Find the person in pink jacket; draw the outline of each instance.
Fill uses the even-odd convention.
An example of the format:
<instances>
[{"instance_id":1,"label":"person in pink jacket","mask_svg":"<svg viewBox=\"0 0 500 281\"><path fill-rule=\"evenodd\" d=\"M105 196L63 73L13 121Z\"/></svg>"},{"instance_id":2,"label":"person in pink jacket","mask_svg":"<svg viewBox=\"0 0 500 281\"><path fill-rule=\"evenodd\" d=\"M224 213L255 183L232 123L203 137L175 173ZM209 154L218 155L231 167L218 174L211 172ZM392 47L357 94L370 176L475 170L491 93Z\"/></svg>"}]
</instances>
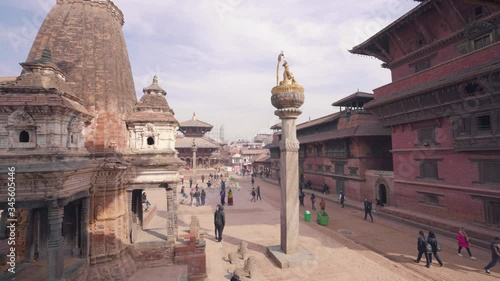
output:
<instances>
[{"instance_id":1,"label":"person in pink jacket","mask_svg":"<svg viewBox=\"0 0 500 281\"><path fill-rule=\"evenodd\" d=\"M470 240L465 231L465 229L464 227L460 227L460 229L457 235L458 245L458 255L461 256L462 256L461 252L462 248L465 248L467 251L470 257L470 259L476 259L476 258L472 256L472 254L470 250Z\"/></svg>"}]
</instances>

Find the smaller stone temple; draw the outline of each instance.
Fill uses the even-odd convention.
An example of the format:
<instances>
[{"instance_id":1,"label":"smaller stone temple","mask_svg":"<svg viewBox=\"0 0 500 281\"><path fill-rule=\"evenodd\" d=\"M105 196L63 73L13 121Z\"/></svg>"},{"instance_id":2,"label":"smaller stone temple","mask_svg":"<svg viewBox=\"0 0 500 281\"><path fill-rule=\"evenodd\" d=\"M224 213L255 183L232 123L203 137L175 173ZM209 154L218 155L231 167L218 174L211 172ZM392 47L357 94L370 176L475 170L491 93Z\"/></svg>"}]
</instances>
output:
<instances>
[{"instance_id":1,"label":"smaller stone temple","mask_svg":"<svg viewBox=\"0 0 500 281\"><path fill-rule=\"evenodd\" d=\"M167 241L175 242L177 224L176 207L176 184L178 180L178 170L183 164L182 160L178 158L175 149L175 135L179 125L165 97L167 92L158 85L158 77L155 76L151 85L143 89L144 95L137 103L126 122L129 133L129 144L131 152L126 159L134 165L130 172L130 179L127 188L130 217L130 234L132 244L136 241L137 236L144 224L144 220L142 204L142 192L149 188L162 187L166 189L167 215Z\"/></svg>"},{"instance_id":2,"label":"smaller stone temple","mask_svg":"<svg viewBox=\"0 0 500 281\"><path fill-rule=\"evenodd\" d=\"M197 118L194 112L192 118L179 124L179 130L184 135L176 139L176 148L179 153L179 158L186 162L186 167L191 168L196 167L202 169L207 169L212 167L218 163L218 158L216 157L222 145L204 135L212 130L213 126L207 123L197 119ZM195 154L193 154L193 147L197 148ZM197 155L195 161L193 161L193 155Z\"/></svg>"}]
</instances>

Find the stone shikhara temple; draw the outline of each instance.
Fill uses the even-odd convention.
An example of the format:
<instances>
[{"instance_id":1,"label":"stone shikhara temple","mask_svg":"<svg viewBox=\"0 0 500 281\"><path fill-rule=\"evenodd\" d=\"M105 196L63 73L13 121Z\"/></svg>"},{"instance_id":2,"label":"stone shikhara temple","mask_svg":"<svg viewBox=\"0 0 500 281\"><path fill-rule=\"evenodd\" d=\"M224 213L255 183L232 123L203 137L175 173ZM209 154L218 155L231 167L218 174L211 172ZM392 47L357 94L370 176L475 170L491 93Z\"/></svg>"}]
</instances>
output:
<instances>
[{"instance_id":1,"label":"stone shikhara temple","mask_svg":"<svg viewBox=\"0 0 500 281\"><path fill-rule=\"evenodd\" d=\"M167 238L154 248L161 253L156 255L155 266L173 264L177 231L176 185L179 177L178 171L184 164L175 151L175 137L179 124L165 98L166 92L159 85L156 76L151 86L144 89L144 96L137 102L126 45L122 31L123 15L112 1L80 0L58 0L41 27L19 77L0 81L0 208L7 208L7 167L15 167L16 199L16 234L17 278L22 281L23 272L28 275L36 273L39 280L124 280L140 266L148 266L147 254L134 242L142 224L142 191L151 188L164 188L167 203L166 224ZM6 212L3 212L0 233L5 236ZM36 265L47 270L29 272Z\"/></svg>"}]
</instances>

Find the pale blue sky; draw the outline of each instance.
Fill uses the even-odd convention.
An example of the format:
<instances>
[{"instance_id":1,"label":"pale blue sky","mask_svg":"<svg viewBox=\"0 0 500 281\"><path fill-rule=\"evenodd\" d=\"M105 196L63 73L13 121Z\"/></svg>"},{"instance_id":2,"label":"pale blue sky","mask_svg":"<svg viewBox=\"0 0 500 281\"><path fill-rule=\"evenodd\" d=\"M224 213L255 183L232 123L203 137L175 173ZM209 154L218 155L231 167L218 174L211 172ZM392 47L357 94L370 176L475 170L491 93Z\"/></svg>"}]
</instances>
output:
<instances>
[{"instance_id":1,"label":"pale blue sky","mask_svg":"<svg viewBox=\"0 0 500 281\"><path fill-rule=\"evenodd\" d=\"M376 59L349 54L348 49L360 43L417 5L415 1L387 0L334 1L273 0L115 0L115 4L122 10L125 16L124 33L128 48L137 95L142 96L142 88L150 84L155 73L159 76L160 84L167 92L167 99L179 121L188 120L195 111L198 118L215 126L225 125L225 139L251 139L256 133L270 133L269 127L279 121L270 102L271 90L276 81L275 73L278 53L283 50L297 81L305 88L305 102L298 123L317 118L336 111L331 103L358 90L369 92L373 89L390 82L390 72L380 67L381 62ZM0 8L0 76L18 76L21 70L19 63L25 60L39 27L48 11L55 4L56 0L1 0Z\"/></svg>"}]
</instances>

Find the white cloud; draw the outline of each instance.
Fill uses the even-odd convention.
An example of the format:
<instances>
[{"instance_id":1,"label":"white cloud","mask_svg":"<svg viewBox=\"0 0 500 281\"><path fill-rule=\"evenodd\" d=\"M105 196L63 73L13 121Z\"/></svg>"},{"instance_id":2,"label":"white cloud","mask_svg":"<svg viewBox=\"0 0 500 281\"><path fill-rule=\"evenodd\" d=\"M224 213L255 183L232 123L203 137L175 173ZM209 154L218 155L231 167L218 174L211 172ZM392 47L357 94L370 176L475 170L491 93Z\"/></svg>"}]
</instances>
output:
<instances>
[{"instance_id":1,"label":"white cloud","mask_svg":"<svg viewBox=\"0 0 500 281\"><path fill-rule=\"evenodd\" d=\"M225 125L226 139L250 138L257 133L262 133L278 121L274 114L274 109L270 103L270 90L276 83L276 66L278 53L283 50L298 82L305 87L306 101L302 108L303 113L298 122L317 118L335 111L331 103L358 90L369 91L390 81L390 71L380 68L381 61L351 54L347 51L417 5L411 1L383 0L369 0L352 2L321 0L310 2L302 1L212 0L208 1L188 0L114 0L125 16L124 32L128 47L138 97L142 96L142 88L151 83L153 75L158 74L162 85L168 93L167 98L179 121L188 120L195 111L199 119L217 126ZM3 7L19 7L33 14L42 9L38 1L55 3L55 0L31 0L21 1L7 0ZM6 50L3 56L16 56L17 61L23 61L27 55ZM0 18L0 27L13 25ZM1 67L0 75L8 75L5 67Z\"/></svg>"}]
</instances>

